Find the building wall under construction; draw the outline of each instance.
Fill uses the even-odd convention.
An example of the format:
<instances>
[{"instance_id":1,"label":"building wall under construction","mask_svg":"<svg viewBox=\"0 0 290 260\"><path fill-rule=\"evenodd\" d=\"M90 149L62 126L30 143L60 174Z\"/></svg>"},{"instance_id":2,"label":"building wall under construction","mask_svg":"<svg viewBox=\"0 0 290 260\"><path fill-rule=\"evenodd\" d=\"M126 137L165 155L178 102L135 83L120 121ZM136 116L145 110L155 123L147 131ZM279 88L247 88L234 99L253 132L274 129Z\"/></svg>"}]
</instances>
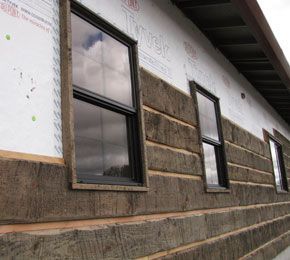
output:
<instances>
[{"instance_id":1,"label":"building wall under construction","mask_svg":"<svg viewBox=\"0 0 290 260\"><path fill-rule=\"evenodd\" d=\"M215 193L206 191L203 179L204 174L201 157L201 144L196 114L196 104L193 97L180 91L143 69L140 73L146 136L146 144L148 163L149 191L144 192L71 190L70 185L70 172L66 166L10 160L0 160L0 234L0 259L36 259L114 259L153 258L178 259L235 259L241 257L270 259L290 244L290 200L289 193L276 193L269 145L224 117L222 122L230 184L229 192ZM275 135L283 144L284 158L288 178L290 178L290 141L276 131Z\"/></svg>"}]
</instances>

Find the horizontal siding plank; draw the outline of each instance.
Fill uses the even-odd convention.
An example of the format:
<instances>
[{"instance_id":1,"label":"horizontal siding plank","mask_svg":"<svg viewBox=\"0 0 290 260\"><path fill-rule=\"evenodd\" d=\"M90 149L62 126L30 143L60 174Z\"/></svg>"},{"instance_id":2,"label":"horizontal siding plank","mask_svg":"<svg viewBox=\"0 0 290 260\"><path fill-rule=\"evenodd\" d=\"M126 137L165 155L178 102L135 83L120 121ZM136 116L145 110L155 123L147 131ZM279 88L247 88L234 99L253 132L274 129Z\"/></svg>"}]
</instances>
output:
<instances>
[{"instance_id":1,"label":"horizontal siding plank","mask_svg":"<svg viewBox=\"0 0 290 260\"><path fill-rule=\"evenodd\" d=\"M197 243L181 248L182 250L172 250L172 252L165 252L163 258L161 253L158 254L158 258L153 255L146 258L149 259L186 259L238 259L271 240L272 240L288 231L290 227L290 216L288 216L265 222L253 227L247 228L237 232L233 232L210 240L203 243Z\"/></svg>"},{"instance_id":2,"label":"horizontal siding plank","mask_svg":"<svg viewBox=\"0 0 290 260\"><path fill-rule=\"evenodd\" d=\"M199 180L155 175L149 175L150 187L149 192L126 192L75 190L71 190L69 186L69 175L64 167L35 163L8 161L0 161L0 207L6 209L0 211L0 223L4 224L11 223L26 223L50 221L85 219L126 216L170 212L187 211L197 209L217 208L266 203L271 203L285 201L290 201L289 194L281 194L277 195L274 187L270 187L256 186L236 183L230 185L230 194L220 194L206 193L204 187L203 181Z\"/></svg>"},{"instance_id":3,"label":"horizontal siding plank","mask_svg":"<svg viewBox=\"0 0 290 260\"><path fill-rule=\"evenodd\" d=\"M202 175L202 168L201 159L198 155L190 154L186 154L173 151L169 149L165 149L157 146L147 145L147 152L148 168L152 170L158 170L162 171L179 173L183 174L198 175Z\"/></svg>"},{"instance_id":4,"label":"horizontal siding plank","mask_svg":"<svg viewBox=\"0 0 290 260\"><path fill-rule=\"evenodd\" d=\"M222 119L222 124L224 136L225 140L226 140L235 144L251 151L267 158L270 158L270 154L269 145L265 142L252 134L246 130L240 127L234 123L224 117Z\"/></svg>"},{"instance_id":5,"label":"horizontal siding plank","mask_svg":"<svg viewBox=\"0 0 290 260\"><path fill-rule=\"evenodd\" d=\"M260 259L262 260L267 259L273 259L280 253L289 246L290 242L290 231L287 232L274 239L270 241L253 251L246 255L241 258L241 260Z\"/></svg>"},{"instance_id":6,"label":"horizontal siding plank","mask_svg":"<svg viewBox=\"0 0 290 260\"><path fill-rule=\"evenodd\" d=\"M232 165L228 164L228 169L229 179L231 180L249 182L265 184L270 184L274 185L274 177L272 174L260 172L253 169L246 168L242 167L238 167L237 165Z\"/></svg>"},{"instance_id":7,"label":"horizontal siding plank","mask_svg":"<svg viewBox=\"0 0 290 260\"><path fill-rule=\"evenodd\" d=\"M232 163L238 164L253 168L254 169L263 171L271 173L273 171L272 164L271 160L264 158L244 149L226 142L225 144L225 148L227 156L227 160Z\"/></svg>"},{"instance_id":8,"label":"horizontal siding plank","mask_svg":"<svg viewBox=\"0 0 290 260\"><path fill-rule=\"evenodd\" d=\"M144 112L146 136L147 140L154 141L163 144L168 145L173 147L185 149L191 152L200 153L200 148L198 134L197 130L187 126L180 124L165 117L159 114L151 113L147 111Z\"/></svg>"},{"instance_id":9,"label":"horizontal siding plank","mask_svg":"<svg viewBox=\"0 0 290 260\"><path fill-rule=\"evenodd\" d=\"M152 74L143 69L140 70L141 86L143 94L143 100L144 104L159 111L172 116L178 119L193 125L197 125L196 114L192 98L188 95L186 95L164 81L156 77Z\"/></svg>"},{"instance_id":10,"label":"horizontal siding plank","mask_svg":"<svg viewBox=\"0 0 290 260\"><path fill-rule=\"evenodd\" d=\"M239 234L250 232L249 237L253 236L257 237L254 231L261 232L260 236L264 235L267 237L260 237L259 241L255 241L255 246L259 246L259 243L266 241L287 231L290 226L289 203L286 208L276 219L271 219L273 210L258 208L253 208L251 213L249 210L224 212L208 214L200 214L182 217L174 217L156 220L144 221L114 225L91 226L80 228L61 230L37 231L21 233L9 233L0 236L0 258L14 257L29 258L53 259L58 258L103 259L114 258L131 259L154 253L161 251L168 250L181 246L200 241L204 243L211 239L216 237L218 242L223 241L229 237L241 236ZM248 245L244 249L248 250L253 250L253 245ZM219 228L226 225L226 229ZM237 217L239 221L234 221ZM231 232L235 233L228 235ZM278 227L273 231L272 229ZM242 254L245 252L238 252ZM259 217L263 214L262 218Z\"/></svg>"}]
</instances>

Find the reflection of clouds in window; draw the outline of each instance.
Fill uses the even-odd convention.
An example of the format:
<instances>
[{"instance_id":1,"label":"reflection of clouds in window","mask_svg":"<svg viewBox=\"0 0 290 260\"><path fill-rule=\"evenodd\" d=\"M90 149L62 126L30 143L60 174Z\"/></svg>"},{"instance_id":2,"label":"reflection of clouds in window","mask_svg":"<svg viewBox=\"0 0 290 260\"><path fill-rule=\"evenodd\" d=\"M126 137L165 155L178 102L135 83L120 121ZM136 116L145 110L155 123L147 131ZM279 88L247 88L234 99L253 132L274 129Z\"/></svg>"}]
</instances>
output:
<instances>
[{"instance_id":1,"label":"reflection of clouds in window","mask_svg":"<svg viewBox=\"0 0 290 260\"><path fill-rule=\"evenodd\" d=\"M279 161L278 148L274 141L270 140L270 147L272 160L274 172L275 177L275 181L278 189L281 190L282 188L282 186L281 181L282 183L281 175L281 171Z\"/></svg>"},{"instance_id":2,"label":"reflection of clouds in window","mask_svg":"<svg viewBox=\"0 0 290 260\"><path fill-rule=\"evenodd\" d=\"M73 83L78 86L82 87L130 106L132 106L132 96L128 47L122 44L107 34L101 31L97 28L84 21L75 15L72 15L72 27L73 31L72 38L73 75Z\"/></svg>"},{"instance_id":3,"label":"reflection of clouds in window","mask_svg":"<svg viewBox=\"0 0 290 260\"><path fill-rule=\"evenodd\" d=\"M113 168L117 169L121 169L129 165L129 160L127 138L127 132L126 117L122 115L103 109L74 98L75 124L76 156L77 172L79 176L93 175L98 176L102 176L105 172L109 171Z\"/></svg>"},{"instance_id":4,"label":"reflection of clouds in window","mask_svg":"<svg viewBox=\"0 0 290 260\"><path fill-rule=\"evenodd\" d=\"M197 97L199 110L199 116L200 120L201 130L203 136L209 137L215 140L219 140L218 133L216 115L215 107L214 102L207 98L203 95L199 93L197 93Z\"/></svg>"},{"instance_id":5,"label":"reflection of clouds in window","mask_svg":"<svg viewBox=\"0 0 290 260\"><path fill-rule=\"evenodd\" d=\"M125 147L109 144L105 144L104 147L104 151L105 155L104 160L104 171L108 170L113 167L121 167L129 164L128 156L128 152L127 147Z\"/></svg>"},{"instance_id":6,"label":"reflection of clouds in window","mask_svg":"<svg viewBox=\"0 0 290 260\"><path fill-rule=\"evenodd\" d=\"M128 152L126 148L119 146L112 145L89 139L82 137L76 137L76 144L77 172L78 176L87 175L103 176L105 172L113 168L121 168L129 165Z\"/></svg>"},{"instance_id":7,"label":"reflection of clouds in window","mask_svg":"<svg viewBox=\"0 0 290 260\"><path fill-rule=\"evenodd\" d=\"M101 142L94 140L78 136L76 136L76 158L77 164L76 166L78 175L89 174L93 174L97 176L101 176L103 173L103 164L102 151L101 146L102 148Z\"/></svg>"},{"instance_id":8,"label":"reflection of clouds in window","mask_svg":"<svg viewBox=\"0 0 290 260\"><path fill-rule=\"evenodd\" d=\"M101 31L100 32L90 35L89 36L85 42L83 42L82 47L86 50L88 51L91 47L93 47L96 43L100 41L101 43L103 40L103 35Z\"/></svg>"},{"instance_id":9,"label":"reflection of clouds in window","mask_svg":"<svg viewBox=\"0 0 290 260\"><path fill-rule=\"evenodd\" d=\"M204 155L205 167L207 183L210 185L217 185L219 184L218 177L217 166L216 162L215 147L211 145L204 143L203 144Z\"/></svg>"}]
</instances>

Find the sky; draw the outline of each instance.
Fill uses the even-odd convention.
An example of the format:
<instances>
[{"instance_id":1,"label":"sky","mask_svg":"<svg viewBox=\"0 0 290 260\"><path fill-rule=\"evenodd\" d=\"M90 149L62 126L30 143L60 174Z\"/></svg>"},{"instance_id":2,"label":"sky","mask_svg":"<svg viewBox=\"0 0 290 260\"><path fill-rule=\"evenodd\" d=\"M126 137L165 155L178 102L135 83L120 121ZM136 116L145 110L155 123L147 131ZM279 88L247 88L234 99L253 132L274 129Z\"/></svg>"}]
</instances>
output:
<instances>
[{"instance_id":1,"label":"sky","mask_svg":"<svg viewBox=\"0 0 290 260\"><path fill-rule=\"evenodd\" d=\"M264 14L267 19L269 24L279 43L290 65L290 8L290 0L257 0Z\"/></svg>"}]
</instances>

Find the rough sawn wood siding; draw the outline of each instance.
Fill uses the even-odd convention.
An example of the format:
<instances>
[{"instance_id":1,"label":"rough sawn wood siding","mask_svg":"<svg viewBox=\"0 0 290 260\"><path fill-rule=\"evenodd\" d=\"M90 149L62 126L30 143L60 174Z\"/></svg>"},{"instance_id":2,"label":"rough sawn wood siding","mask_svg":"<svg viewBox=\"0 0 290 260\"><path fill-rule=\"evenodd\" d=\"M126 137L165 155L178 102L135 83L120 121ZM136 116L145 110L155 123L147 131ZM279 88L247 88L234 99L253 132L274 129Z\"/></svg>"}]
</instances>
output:
<instances>
[{"instance_id":1,"label":"rough sawn wood siding","mask_svg":"<svg viewBox=\"0 0 290 260\"><path fill-rule=\"evenodd\" d=\"M141 68L141 86L143 93L143 101L150 188L148 192L128 192L72 190L69 183L70 177L69 167L11 160L0 160L0 258L79 259L130 259L146 257L150 259L158 258L179 259L220 259L253 258L270 259L290 244L290 194L276 194L268 144L225 118L222 122L227 154L230 185L230 193L206 193L202 177L203 173L200 155L201 149L195 106L192 98L152 75ZM286 167L290 179L290 141L277 132L275 136L282 142ZM104 221L99 224L84 225L82 221L99 219Z\"/></svg>"}]
</instances>

